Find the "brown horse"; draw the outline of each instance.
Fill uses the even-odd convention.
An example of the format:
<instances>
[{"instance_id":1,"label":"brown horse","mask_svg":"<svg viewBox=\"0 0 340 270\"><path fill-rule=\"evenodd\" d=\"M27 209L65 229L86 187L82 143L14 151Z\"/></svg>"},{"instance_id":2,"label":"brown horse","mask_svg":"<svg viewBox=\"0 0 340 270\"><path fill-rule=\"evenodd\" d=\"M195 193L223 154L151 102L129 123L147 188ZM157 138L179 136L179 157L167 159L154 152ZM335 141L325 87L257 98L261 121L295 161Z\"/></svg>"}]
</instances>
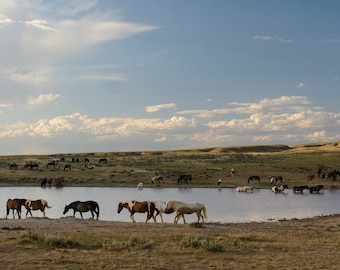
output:
<instances>
[{"instance_id":1,"label":"brown horse","mask_svg":"<svg viewBox=\"0 0 340 270\"><path fill-rule=\"evenodd\" d=\"M189 175L180 175L178 179L178 183L180 183L185 182L185 183L193 181L192 180L192 175L188 174Z\"/></svg>"},{"instance_id":2,"label":"brown horse","mask_svg":"<svg viewBox=\"0 0 340 270\"><path fill-rule=\"evenodd\" d=\"M65 207L63 213L64 214L65 214L71 209L73 209L73 217L75 217L75 213L78 211L79 212L82 219L83 219L83 217L82 212L86 212L90 211L92 215L92 218L94 218L94 213L96 214L96 218L98 221L99 215L99 206L97 202L93 201L87 201L83 202L79 201L75 201L68 205L65 205Z\"/></svg>"},{"instance_id":3,"label":"brown horse","mask_svg":"<svg viewBox=\"0 0 340 270\"><path fill-rule=\"evenodd\" d=\"M134 200L126 202L119 202L117 211L119 214L122 210L124 208L128 209L130 213L130 217L133 223L134 222L135 223L136 222L134 218L134 213L138 212L139 213L147 213L147 217L145 221L145 224L150 218L154 218L153 219L156 224L156 220L154 216L155 207L155 203L154 202L146 201L139 202Z\"/></svg>"},{"instance_id":4,"label":"brown horse","mask_svg":"<svg viewBox=\"0 0 340 270\"><path fill-rule=\"evenodd\" d=\"M43 217L45 217L45 208L51 208L46 200L41 199L39 200L26 200L25 205L24 205L27 211L26 214L26 219L29 212L31 216L32 218L33 216L31 210L41 210L39 211L43 212Z\"/></svg>"},{"instance_id":5,"label":"brown horse","mask_svg":"<svg viewBox=\"0 0 340 270\"><path fill-rule=\"evenodd\" d=\"M307 181L313 181L313 180L315 177L315 175L308 175L307 177Z\"/></svg>"},{"instance_id":6,"label":"brown horse","mask_svg":"<svg viewBox=\"0 0 340 270\"><path fill-rule=\"evenodd\" d=\"M24 204L25 206L26 199L21 199L15 198L17 199L8 199L6 206L6 211L7 209L6 216L6 220L9 213L12 208L13 220L15 217L15 212L14 214L15 209L18 216L19 219L21 219L21 209Z\"/></svg>"}]
</instances>

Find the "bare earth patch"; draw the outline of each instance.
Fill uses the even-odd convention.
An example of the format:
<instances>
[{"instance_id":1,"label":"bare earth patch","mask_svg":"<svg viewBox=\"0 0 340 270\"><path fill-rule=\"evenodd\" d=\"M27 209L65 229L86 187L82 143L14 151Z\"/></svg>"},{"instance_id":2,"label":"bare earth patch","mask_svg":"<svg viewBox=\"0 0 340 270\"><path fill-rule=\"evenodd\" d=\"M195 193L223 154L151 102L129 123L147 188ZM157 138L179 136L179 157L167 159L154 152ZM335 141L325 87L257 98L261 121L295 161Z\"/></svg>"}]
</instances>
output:
<instances>
[{"instance_id":1,"label":"bare earth patch","mask_svg":"<svg viewBox=\"0 0 340 270\"><path fill-rule=\"evenodd\" d=\"M135 223L87 220L69 218L53 219L33 218L18 220L0 219L0 252L2 269L329 269L339 269L338 259L340 255L340 214L306 219L275 222L229 224L213 223L208 223L201 226L197 224L147 223Z\"/></svg>"}]
</instances>

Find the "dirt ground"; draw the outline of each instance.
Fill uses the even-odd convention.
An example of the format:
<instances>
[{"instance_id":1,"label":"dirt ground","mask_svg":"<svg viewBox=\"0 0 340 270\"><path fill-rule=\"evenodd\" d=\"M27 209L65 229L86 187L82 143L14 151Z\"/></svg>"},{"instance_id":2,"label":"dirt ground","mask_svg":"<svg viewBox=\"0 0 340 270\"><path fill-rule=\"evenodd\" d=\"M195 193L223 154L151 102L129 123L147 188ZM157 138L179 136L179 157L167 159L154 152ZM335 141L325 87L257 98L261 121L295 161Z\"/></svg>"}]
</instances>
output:
<instances>
[{"instance_id":1,"label":"dirt ground","mask_svg":"<svg viewBox=\"0 0 340 270\"><path fill-rule=\"evenodd\" d=\"M0 247L1 269L182 269L335 269L339 269L340 247L340 214L299 220L295 219L276 222L225 224L217 223L208 223L198 226L198 224L146 223L115 222L86 219L75 219L70 217L58 219L39 218L17 219L0 219Z\"/></svg>"}]
</instances>

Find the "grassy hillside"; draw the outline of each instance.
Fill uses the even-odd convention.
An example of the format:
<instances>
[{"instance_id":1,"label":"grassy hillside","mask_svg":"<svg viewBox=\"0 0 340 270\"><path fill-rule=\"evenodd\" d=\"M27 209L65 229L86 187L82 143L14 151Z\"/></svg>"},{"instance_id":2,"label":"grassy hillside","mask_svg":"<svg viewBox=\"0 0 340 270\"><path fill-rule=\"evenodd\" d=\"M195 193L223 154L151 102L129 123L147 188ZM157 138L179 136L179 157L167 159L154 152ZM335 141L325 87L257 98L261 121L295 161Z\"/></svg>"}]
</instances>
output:
<instances>
[{"instance_id":1,"label":"grassy hillside","mask_svg":"<svg viewBox=\"0 0 340 270\"><path fill-rule=\"evenodd\" d=\"M317 174L318 169L322 169L326 173L335 170L340 170L340 143L319 143L317 144L304 144L291 146L279 145L246 146L197 149L188 149L169 151L119 152L81 153L46 155L36 155L0 156L0 186L9 185L40 185L42 178L54 179L58 176L64 177L64 186L136 186L139 182L143 182L145 187L157 186L168 187L216 187L218 178L223 180L222 187L233 187L247 184L248 177L252 175L260 175L261 183L255 182L251 184L256 187L265 188L271 187L267 177L280 174L289 186L305 184L313 185L321 183L327 188L339 188L340 177L334 182L328 179L315 178L313 183L307 183L307 175ZM193 178L192 183L178 184L177 179L180 174L191 174ZM152 177L159 174L164 177L164 181L158 184L151 184ZM48 162L56 158L65 160L54 166L47 166ZM36 163L39 167L32 169L23 169L24 165L29 163ZM238 171L232 178L230 172L231 167ZM19 165L17 169L8 169L12 163ZM95 165L95 169L86 169L85 164ZM71 165L71 170L63 170L66 164ZM106 158L108 163L98 162L102 158ZM85 159L89 159L89 163L84 163Z\"/></svg>"}]
</instances>

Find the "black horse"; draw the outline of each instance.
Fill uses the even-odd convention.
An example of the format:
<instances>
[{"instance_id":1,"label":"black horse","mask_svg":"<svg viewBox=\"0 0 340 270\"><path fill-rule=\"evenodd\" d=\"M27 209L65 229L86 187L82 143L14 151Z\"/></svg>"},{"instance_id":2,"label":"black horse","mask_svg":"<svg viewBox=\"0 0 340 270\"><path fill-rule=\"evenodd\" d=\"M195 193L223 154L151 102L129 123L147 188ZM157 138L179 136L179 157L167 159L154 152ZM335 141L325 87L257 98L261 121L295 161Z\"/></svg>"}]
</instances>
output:
<instances>
[{"instance_id":1,"label":"black horse","mask_svg":"<svg viewBox=\"0 0 340 270\"><path fill-rule=\"evenodd\" d=\"M324 186L322 185L316 185L318 186L313 186L308 189L310 189L310 193L319 193L322 188L324 188Z\"/></svg>"},{"instance_id":2,"label":"black horse","mask_svg":"<svg viewBox=\"0 0 340 270\"><path fill-rule=\"evenodd\" d=\"M293 189L293 193L303 193L304 188L305 189L309 189L309 187L305 185L301 186L294 186Z\"/></svg>"},{"instance_id":3,"label":"black horse","mask_svg":"<svg viewBox=\"0 0 340 270\"><path fill-rule=\"evenodd\" d=\"M96 218L98 221L99 215L99 206L97 202L93 201L87 201L83 202L79 201L74 201L76 202L73 202L68 205L66 205L64 209L63 214L65 214L69 211L67 210L73 209L74 213L73 212L73 217L75 217L75 213L78 211L79 212L82 219L83 219L83 217L82 212L86 212L91 211L92 217L93 219L94 217L94 213L96 214Z\"/></svg>"}]
</instances>

